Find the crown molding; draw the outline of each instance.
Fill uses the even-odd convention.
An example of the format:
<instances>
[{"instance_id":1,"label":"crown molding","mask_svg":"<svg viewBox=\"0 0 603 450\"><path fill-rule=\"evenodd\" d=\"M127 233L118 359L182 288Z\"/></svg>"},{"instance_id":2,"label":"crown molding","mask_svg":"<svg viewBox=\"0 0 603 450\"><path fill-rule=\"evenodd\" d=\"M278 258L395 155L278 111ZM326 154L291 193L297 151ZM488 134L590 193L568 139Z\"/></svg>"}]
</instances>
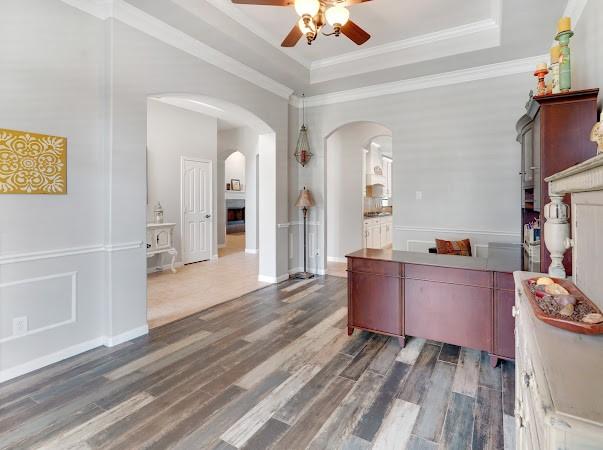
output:
<instances>
[{"instance_id":1,"label":"crown molding","mask_svg":"<svg viewBox=\"0 0 603 450\"><path fill-rule=\"evenodd\" d=\"M228 0L204 0L219 10L251 32L262 39L288 57L296 61L308 69L311 67L311 62L302 56L285 48L281 47L280 42L281 38L269 32L265 31L265 28L252 18L242 12Z\"/></svg>"},{"instance_id":2,"label":"crown molding","mask_svg":"<svg viewBox=\"0 0 603 450\"><path fill-rule=\"evenodd\" d=\"M487 19L476 22L381 45L370 47L315 61L311 65L311 84L319 83L348 76L416 63L423 61L499 46L501 39L501 29L494 19Z\"/></svg>"},{"instance_id":3,"label":"crown molding","mask_svg":"<svg viewBox=\"0 0 603 450\"><path fill-rule=\"evenodd\" d=\"M185 52L274 94L287 100L294 91L290 88L280 83L252 68L196 39L122 0L61 0L65 3L102 20L113 18L126 24L173 47Z\"/></svg>"},{"instance_id":4,"label":"crown molding","mask_svg":"<svg viewBox=\"0 0 603 450\"><path fill-rule=\"evenodd\" d=\"M456 84L523 73L529 73L537 63L548 56L536 56L503 62L454 71L369 86L337 92L305 97L305 107L314 107L340 103L376 97ZM301 98L293 95L290 100L290 104L295 107L301 107Z\"/></svg>"}]
</instances>

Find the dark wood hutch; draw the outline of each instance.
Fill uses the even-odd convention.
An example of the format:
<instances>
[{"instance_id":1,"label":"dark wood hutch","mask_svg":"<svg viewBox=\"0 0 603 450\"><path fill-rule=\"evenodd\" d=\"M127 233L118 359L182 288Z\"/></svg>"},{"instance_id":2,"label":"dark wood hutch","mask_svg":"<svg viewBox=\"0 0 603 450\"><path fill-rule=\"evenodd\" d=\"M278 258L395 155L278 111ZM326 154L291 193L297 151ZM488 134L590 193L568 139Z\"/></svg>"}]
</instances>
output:
<instances>
[{"instance_id":1,"label":"dark wood hutch","mask_svg":"<svg viewBox=\"0 0 603 450\"><path fill-rule=\"evenodd\" d=\"M550 200L545 178L588 159L596 155L596 146L589 138L592 127L597 121L597 104L598 88L551 95L531 97L526 106L526 113L517 121L516 129L518 134L517 140L521 145L522 156L521 173L521 235L523 240L523 226L538 217L544 222L543 208ZM544 244L544 237L541 235L540 256L540 264L530 264L524 251L523 270L547 272L551 261L549 253ZM567 275L571 275L571 250L565 253L564 265ZM564 202L570 204L569 194Z\"/></svg>"}]
</instances>

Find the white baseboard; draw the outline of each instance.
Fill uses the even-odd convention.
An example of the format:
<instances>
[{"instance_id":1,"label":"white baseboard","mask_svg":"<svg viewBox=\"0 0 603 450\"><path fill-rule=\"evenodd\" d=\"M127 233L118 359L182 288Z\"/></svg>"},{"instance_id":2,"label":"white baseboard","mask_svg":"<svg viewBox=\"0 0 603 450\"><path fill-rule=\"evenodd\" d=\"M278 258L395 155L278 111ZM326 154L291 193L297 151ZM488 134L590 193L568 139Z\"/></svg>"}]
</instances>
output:
<instances>
[{"instance_id":1,"label":"white baseboard","mask_svg":"<svg viewBox=\"0 0 603 450\"><path fill-rule=\"evenodd\" d=\"M147 268L147 274L158 272L168 271L172 268L170 264L166 264L162 266L158 266ZM174 266L175 266L176 269L180 268L184 266L183 262L176 262Z\"/></svg>"},{"instance_id":2,"label":"white baseboard","mask_svg":"<svg viewBox=\"0 0 603 450\"><path fill-rule=\"evenodd\" d=\"M278 283L286 280L289 279L289 274L286 274L276 277L261 275L262 274L258 275L258 280L259 282L272 283Z\"/></svg>"},{"instance_id":3,"label":"white baseboard","mask_svg":"<svg viewBox=\"0 0 603 450\"><path fill-rule=\"evenodd\" d=\"M258 254L259 252L259 250L258 249L254 249L246 248L245 251L245 253L250 254Z\"/></svg>"},{"instance_id":4,"label":"white baseboard","mask_svg":"<svg viewBox=\"0 0 603 450\"><path fill-rule=\"evenodd\" d=\"M66 348L54 353L48 354L14 367L0 371L0 383L4 382L63 360L100 346L104 344L105 338L103 337L99 337L94 339Z\"/></svg>"},{"instance_id":5,"label":"white baseboard","mask_svg":"<svg viewBox=\"0 0 603 450\"><path fill-rule=\"evenodd\" d=\"M328 262L347 263L347 259L344 257L337 257L327 256L327 260Z\"/></svg>"},{"instance_id":6,"label":"white baseboard","mask_svg":"<svg viewBox=\"0 0 603 450\"><path fill-rule=\"evenodd\" d=\"M216 260L220 257L218 256L220 255L216 254L212 256L211 256L210 260Z\"/></svg>"},{"instance_id":7,"label":"white baseboard","mask_svg":"<svg viewBox=\"0 0 603 450\"><path fill-rule=\"evenodd\" d=\"M108 347L112 347L144 335L148 334L149 331L148 324L142 326L125 332L115 336L109 337L105 337L103 344Z\"/></svg>"},{"instance_id":8,"label":"white baseboard","mask_svg":"<svg viewBox=\"0 0 603 450\"><path fill-rule=\"evenodd\" d=\"M26 363L7 369L0 371L0 383L7 381L77 355L101 346L112 347L149 333L148 325L145 325L112 337L103 336L84 342L69 347L50 354L42 356Z\"/></svg>"}]
</instances>

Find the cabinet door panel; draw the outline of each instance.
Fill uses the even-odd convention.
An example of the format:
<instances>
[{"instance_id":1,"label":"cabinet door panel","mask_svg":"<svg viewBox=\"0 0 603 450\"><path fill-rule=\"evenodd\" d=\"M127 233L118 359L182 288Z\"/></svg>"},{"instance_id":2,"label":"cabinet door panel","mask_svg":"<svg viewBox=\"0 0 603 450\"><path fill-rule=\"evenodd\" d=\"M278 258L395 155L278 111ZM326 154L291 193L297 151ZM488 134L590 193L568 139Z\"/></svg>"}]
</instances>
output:
<instances>
[{"instance_id":1,"label":"cabinet door panel","mask_svg":"<svg viewBox=\"0 0 603 450\"><path fill-rule=\"evenodd\" d=\"M511 358L515 358L515 346L514 331L515 321L512 315L512 308L514 304L514 291L496 290L494 294L495 298L495 354L504 357Z\"/></svg>"},{"instance_id":2,"label":"cabinet door panel","mask_svg":"<svg viewBox=\"0 0 603 450\"><path fill-rule=\"evenodd\" d=\"M350 326L378 331L399 336L403 334L402 313L402 303L401 299L403 278L349 272L349 311L348 322Z\"/></svg>"},{"instance_id":3,"label":"cabinet door panel","mask_svg":"<svg viewBox=\"0 0 603 450\"><path fill-rule=\"evenodd\" d=\"M409 279L405 279L405 322L404 327L407 335L420 337L485 351L492 352L492 290L487 288Z\"/></svg>"}]
</instances>

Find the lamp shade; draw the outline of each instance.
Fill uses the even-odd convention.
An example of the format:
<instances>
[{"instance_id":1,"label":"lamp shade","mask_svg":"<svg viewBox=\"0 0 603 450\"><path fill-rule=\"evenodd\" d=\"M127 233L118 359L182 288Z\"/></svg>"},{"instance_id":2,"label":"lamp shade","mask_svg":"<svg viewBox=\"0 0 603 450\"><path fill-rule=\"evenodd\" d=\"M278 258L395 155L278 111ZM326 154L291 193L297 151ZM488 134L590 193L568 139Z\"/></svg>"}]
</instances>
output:
<instances>
[{"instance_id":1,"label":"lamp shade","mask_svg":"<svg viewBox=\"0 0 603 450\"><path fill-rule=\"evenodd\" d=\"M301 208L309 208L314 206L315 204L313 197L311 192L304 187L304 189L300 191L300 193L297 201L295 205L296 207Z\"/></svg>"},{"instance_id":2,"label":"lamp shade","mask_svg":"<svg viewBox=\"0 0 603 450\"><path fill-rule=\"evenodd\" d=\"M305 16L305 15L313 17L318 13L320 8L320 4L319 0L295 0L295 9L299 16Z\"/></svg>"},{"instance_id":3,"label":"lamp shade","mask_svg":"<svg viewBox=\"0 0 603 450\"><path fill-rule=\"evenodd\" d=\"M328 23L332 26L338 26L340 27L344 25L348 22L350 14L348 10L344 6L340 5L335 5L337 6L333 6L326 10L325 15Z\"/></svg>"}]
</instances>

